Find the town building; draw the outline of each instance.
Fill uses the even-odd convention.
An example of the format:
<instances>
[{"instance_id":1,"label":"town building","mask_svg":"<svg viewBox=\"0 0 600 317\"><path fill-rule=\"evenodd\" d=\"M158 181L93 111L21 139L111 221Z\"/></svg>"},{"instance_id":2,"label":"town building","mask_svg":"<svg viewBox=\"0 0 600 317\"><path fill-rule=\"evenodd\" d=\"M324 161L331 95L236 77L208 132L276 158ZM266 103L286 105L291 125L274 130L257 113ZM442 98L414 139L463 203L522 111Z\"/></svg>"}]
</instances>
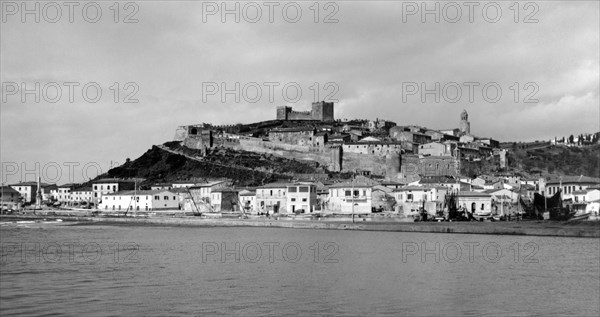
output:
<instances>
[{"instance_id":1,"label":"town building","mask_svg":"<svg viewBox=\"0 0 600 317\"><path fill-rule=\"evenodd\" d=\"M130 190L134 190L136 185L134 181L112 178L107 178L103 179L99 179L92 182L92 186L94 203L97 207L102 200L102 197L107 194L115 193L121 191Z\"/></svg>"},{"instance_id":2,"label":"town building","mask_svg":"<svg viewBox=\"0 0 600 317\"><path fill-rule=\"evenodd\" d=\"M435 215L437 211L443 208L446 195L449 191L447 187L425 186L406 186L406 187L395 189L393 193L395 199L398 206L398 211L402 212L404 216L412 215L418 212L420 208L424 208L430 215Z\"/></svg>"},{"instance_id":3,"label":"town building","mask_svg":"<svg viewBox=\"0 0 600 317\"><path fill-rule=\"evenodd\" d=\"M457 206L461 207L469 212L473 213L484 214L492 212L492 197L490 194L475 192L468 192L462 191L456 196L457 200Z\"/></svg>"},{"instance_id":4,"label":"town building","mask_svg":"<svg viewBox=\"0 0 600 317\"><path fill-rule=\"evenodd\" d=\"M225 188L229 185L227 181L214 181L210 182L204 183L199 183L192 186L187 187L192 198L197 204L202 202L210 204L211 202L211 191L218 189ZM186 188L185 186L181 188Z\"/></svg>"},{"instance_id":5,"label":"town building","mask_svg":"<svg viewBox=\"0 0 600 317\"><path fill-rule=\"evenodd\" d=\"M348 214L355 213L372 213L372 185L361 183L347 182L345 183L340 183L329 186L329 197L328 208L330 211Z\"/></svg>"},{"instance_id":6,"label":"town building","mask_svg":"<svg viewBox=\"0 0 600 317\"><path fill-rule=\"evenodd\" d=\"M32 181L30 182L23 182L15 184L9 185L10 187L19 192L19 193L23 199L23 203L31 204L36 202L36 195L38 186L37 182ZM43 201L47 201L51 200L52 196L51 191L56 190L56 185L52 184L40 183L42 198Z\"/></svg>"},{"instance_id":7,"label":"town building","mask_svg":"<svg viewBox=\"0 0 600 317\"><path fill-rule=\"evenodd\" d=\"M79 185L77 184L70 183L62 185L61 185L57 187L57 192L54 197L54 199L58 202L62 204L66 204L70 202L71 202L71 191Z\"/></svg>"},{"instance_id":8,"label":"town building","mask_svg":"<svg viewBox=\"0 0 600 317\"><path fill-rule=\"evenodd\" d=\"M257 209L259 213L264 214L282 213L284 214L289 212L287 208L287 187L291 184L285 183L272 183L257 187L256 192L256 199Z\"/></svg>"},{"instance_id":9,"label":"town building","mask_svg":"<svg viewBox=\"0 0 600 317\"><path fill-rule=\"evenodd\" d=\"M180 209L179 198L178 200L177 194L167 190L142 190L140 191L130 190L128 191L123 191L103 194L102 201L98 206L100 210L121 211L146 211L169 210L176 210Z\"/></svg>"},{"instance_id":10,"label":"town building","mask_svg":"<svg viewBox=\"0 0 600 317\"><path fill-rule=\"evenodd\" d=\"M306 146L323 147L327 141L328 134L324 132L317 133L313 127L294 127L292 128L280 128L272 129L269 133L269 141L276 143L281 143L293 145Z\"/></svg>"},{"instance_id":11,"label":"town building","mask_svg":"<svg viewBox=\"0 0 600 317\"><path fill-rule=\"evenodd\" d=\"M401 153L403 147L401 142L393 141L382 141L376 138L372 137L367 137L362 139L357 142L349 142L342 145L343 152L360 154L369 155L374 155L383 156L396 153Z\"/></svg>"},{"instance_id":12,"label":"town building","mask_svg":"<svg viewBox=\"0 0 600 317\"><path fill-rule=\"evenodd\" d=\"M257 212L256 205L256 191L254 190L248 190L244 189L246 190L241 190L238 194L239 199L241 204L241 208L243 209L245 213L255 213Z\"/></svg>"},{"instance_id":13,"label":"town building","mask_svg":"<svg viewBox=\"0 0 600 317\"><path fill-rule=\"evenodd\" d=\"M452 156L455 154L456 144L454 143L448 143L432 142L424 144L418 146L418 154L425 156Z\"/></svg>"},{"instance_id":14,"label":"town building","mask_svg":"<svg viewBox=\"0 0 600 317\"><path fill-rule=\"evenodd\" d=\"M579 190L584 190L588 188L600 185L600 178L589 177L581 175L583 176L567 176L555 179L549 180L546 183L546 191L545 189L546 196L552 196L556 194L559 190L562 190L562 195L567 195Z\"/></svg>"},{"instance_id":15,"label":"town building","mask_svg":"<svg viewBox=\"0 0 600 317\"><path fill-rule=\"evenodd\" d=\"M19 192L10 186L0 186L0 210L4 211L5 210L16 210L20 209L21 205L21 196Z\"/></svg>"},{"instance_id":16,"label":"town building","mask_svg":"<svg viewBox=\"0 0 600 317\"><path fill-rule=\"evenodd\" d=\"M317 189L316 185L312 184L304 183L294 183L296 184L291 184L286 187L287 195L287 200L286 200L288 212L293 213L311 213L314 211L317 204Z\"/></svg>"},{"instance_id":17,"label":"town building","mask_svg":"<svg viewBox=\"0 0 600 317\"><path fill-rule=\"evenodd\" d=\"M239 211L240 206L238 194L237 190L226 188L216 188L211 190L210 197L210 203L212 207L214 212L229 211Z\"/></svg>"},{"instance_id":18,"label":"town building","mask_svg":"<svg viewBox=\"0 0 600 317\"><path fill-rule=\"evenodd\" d=\"M172 182L170 188L164 188L168 186L160 185L152 186L151 188L156 190L161 189L181 188L188 188L193 186L197 183L196 182L188 180L179 180L181 181L176 181Z\"/></svg>"},{"instance_id":19,"label":"town building","mask_svg":"<svg viewBox=\"0 0 600 317\"><path fill-rule=\"evenodd\" d=\"M81 187L78 187L71 190L70 195L70 205L75 206L82 206L91 207L95 206L94 203L94 192L91 186L85 186Z\"/></svg>"}]
</instances>

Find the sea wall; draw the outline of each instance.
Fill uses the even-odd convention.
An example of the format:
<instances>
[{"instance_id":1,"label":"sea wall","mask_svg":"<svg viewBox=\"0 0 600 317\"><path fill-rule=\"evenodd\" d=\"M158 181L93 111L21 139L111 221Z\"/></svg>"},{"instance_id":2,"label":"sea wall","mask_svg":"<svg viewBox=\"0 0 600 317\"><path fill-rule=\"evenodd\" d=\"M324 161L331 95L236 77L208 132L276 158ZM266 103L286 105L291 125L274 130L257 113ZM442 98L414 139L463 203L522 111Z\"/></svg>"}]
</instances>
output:
<instances>
[{"instance_id":1,"label":"sea wall","mask_svg":"<svg viewBox=\"0 0 600 317\"><path fill-rule=\"evenodd\" d=\"M257 227L269 227L303 229L353 230L368 231L413 232L445 233L476 234L511 235L572 237L600 238L600 227L597 222L578 225L563 222L543 221L511 222L400 222L391 219L387 221L367 221L368 219L355 218L355 223L346 221L294 220L285 220L272 218L254 219L207 219L196 217L169 218L165 217L148 218L128 217L113 218L99 217L71 217L63 218L63 221L84 222L98 224L133 225L181 226L202 227L236 227L240 226ZM15 217L2 215L0 219L15 219ZM22 216L21 220L30 220L35 218ZM46 221L51 217L45 216Z\"/></svg>"}]
</instances>

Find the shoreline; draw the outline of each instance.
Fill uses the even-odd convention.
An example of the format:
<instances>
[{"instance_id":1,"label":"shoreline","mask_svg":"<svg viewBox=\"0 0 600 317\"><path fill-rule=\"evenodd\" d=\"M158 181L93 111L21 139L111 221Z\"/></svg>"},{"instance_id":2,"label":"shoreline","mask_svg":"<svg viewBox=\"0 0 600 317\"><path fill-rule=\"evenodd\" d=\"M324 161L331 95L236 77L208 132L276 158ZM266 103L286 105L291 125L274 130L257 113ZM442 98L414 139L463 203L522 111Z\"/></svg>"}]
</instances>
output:
<instances>
[{"instance_id":1,"label":"shoreline","mask_svg":"<svg viewBox=\"0 0 600 317\"><path fill-rule=\"evenodd\" d=\"M246 219L220 218L212 219L193 217L105 217L43 215L0 215L0 221L6 222L10 221L55 220L61 219L64 225L109 225L142 226L202 227L252 227L331 230L346 230L396 232L448 233L469 234L544 236L594 238L600 238L600 222L588 222L530 221L495 222L412 222L390 221L367 221L355 222L339 220L308 220L267 218L263 219Z\"/></svg>"}]
</instances>

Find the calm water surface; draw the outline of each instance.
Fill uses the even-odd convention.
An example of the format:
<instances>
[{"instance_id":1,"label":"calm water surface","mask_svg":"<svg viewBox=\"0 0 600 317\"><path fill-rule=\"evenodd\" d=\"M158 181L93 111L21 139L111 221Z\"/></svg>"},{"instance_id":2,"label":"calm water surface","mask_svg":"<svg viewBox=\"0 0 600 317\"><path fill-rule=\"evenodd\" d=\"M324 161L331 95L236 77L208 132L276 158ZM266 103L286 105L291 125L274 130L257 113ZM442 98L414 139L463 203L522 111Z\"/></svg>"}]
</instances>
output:
<instances>
[{"instance_id":1,"label":"calm water surface","mask_svg":"<svg viewBox=\"0 0 600 317\"><path fill-rule=\"evenodd\" d=\"M596 316L600 315L600 239L477 235L276 229L272 228L196 228L174 227L76 226L50 224L25 224L3 223L0 228L2 255L0 267L0 315L99 315L240 315L244 316L321 315L475 315L500 316L551 315Z\"/></svg>"}]
</instances>

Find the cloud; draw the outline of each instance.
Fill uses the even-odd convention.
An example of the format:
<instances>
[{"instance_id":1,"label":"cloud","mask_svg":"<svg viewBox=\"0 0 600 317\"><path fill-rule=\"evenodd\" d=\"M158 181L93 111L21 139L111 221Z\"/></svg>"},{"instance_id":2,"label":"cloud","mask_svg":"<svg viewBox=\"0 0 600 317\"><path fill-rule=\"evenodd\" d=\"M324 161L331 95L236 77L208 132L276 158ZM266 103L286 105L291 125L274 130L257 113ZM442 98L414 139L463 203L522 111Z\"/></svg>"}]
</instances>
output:
<instances>
[{"instance_id":1,"label":"cloud","mask_svg":"<svg viewBox=\"0 0 600 317\"><path fill-rule=\"evenodd\" d=\"M21 102L19 96L12 96L0 107L1 157L2 162L66 161L99 162L106 169L111 162L137 157L152 145L171 140L178 125L206 122L229 124L273 119L276 106L286 104L306 109L314 99L322 99L334 90L324 88L327 82L335 83L336 115L340 117L386 118L402 124L414 124L437 128L456 127L461 109L469 111L474 133L503 140L531 140L598 130L599 60L598 2L536 2L538 23L521 23L530 10L520 7L519 23L515 23L511 3L502 3L502 17L497 23L487 23L478 10L471 24L465 16L457 23L421 21L420 15L408 16L404 23L402 2L344 1L326 9L321 2L317 24L310 3L300 2L303 17L296 23L287 23L281 12L282 4L275 9L274 24L267 21L266 11L258 23L226 21L222 24L220 15L211 16L203 23L201 2L139 2L138 24L114 23L108 3L103 3L103 19L97 23L88 23L79 18L72 24L64 19L57 23L21 23L18 17L3 23L1 31L0 77L3 82L32 83L96 82L102 87L103 99L96 103L85 102L79 94L74 103L64 99L56 104ZM431 95L422 101L419 94L402 102L402 87L405 82L425 83L429 87L455 82L464 87L464 82L497 83L502 87L502 99L494 103L486 101L479 87L472 103L465 94L458 102L434 101ZM230 95L223 101L219 93L203 102L202 84L208 82L223 83L229 88L254 82L261 84L263 95L258 102L250 102L242 97L239 103ZM283 98L282 86L294 82L302 87L302 98L295 103ZM134 97L141 101L130 105L121 101L133 91L123 88L130 81L140 87ZM536 103L524 103L523 98L534 91L528 82L538 85L534 97L540 100ZM277 82L273 102L269 100L265 82ZM339 23L322 23L326 16L331 13ZM118 85L119 103L114 103L114 83ZM515 86L519 94L515 103Z\"/></svg>"}]
</instances>

